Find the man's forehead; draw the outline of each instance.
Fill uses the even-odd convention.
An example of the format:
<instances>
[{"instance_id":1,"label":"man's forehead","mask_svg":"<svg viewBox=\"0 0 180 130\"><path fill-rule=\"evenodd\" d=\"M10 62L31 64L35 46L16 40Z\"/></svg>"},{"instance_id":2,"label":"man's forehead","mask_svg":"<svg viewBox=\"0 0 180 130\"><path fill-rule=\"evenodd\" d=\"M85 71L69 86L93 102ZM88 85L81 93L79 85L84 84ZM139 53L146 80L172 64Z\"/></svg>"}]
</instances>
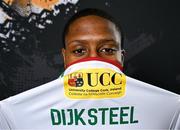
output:
<instances>
[{"instance_id":1,"label":"man's forehead","mask_svg":"<svg viewBox=\"0 0 180 130\"><path fill-rule=\"evenodd\" d=\"M87 16L83 16L76 19L69 25L69 28L71 28L78 25L85 26L89 23L100 24L103 26L104 25L108 26L112 24L113 25L115 24L113 23L109 20L99 16L93 15L89 15Z\"/></svg>"},{"instance_id":2,"label":"man's forehead","mask_svg":"<svg viewBox=\"0 0 180 130\"><path fill-rule=\"evenodd\" d=\"M86 37L88 36L94 38L99 36L95 36L97 35L101 36L108 37L108 39L114 37L119 41L120 41L120 36L119 32L116 27L115 24L108 20L99 16L92 15L86 16L85 16L78 19L72 23L71 24L69 27L68 32L66 36L69 37L69 35L71 36L82 37L80 38Z\"/></svg>"}]
</instances>

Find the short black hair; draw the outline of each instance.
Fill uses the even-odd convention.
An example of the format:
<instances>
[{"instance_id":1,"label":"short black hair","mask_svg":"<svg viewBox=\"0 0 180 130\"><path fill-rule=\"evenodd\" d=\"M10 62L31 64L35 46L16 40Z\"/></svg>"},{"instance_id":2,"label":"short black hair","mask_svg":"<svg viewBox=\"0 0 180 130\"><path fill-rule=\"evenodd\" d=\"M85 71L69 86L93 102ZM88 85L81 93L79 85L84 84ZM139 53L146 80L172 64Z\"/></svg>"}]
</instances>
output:
<instances>
[{"instance_id":1,"label":"short black hair","mask_svg":"<svg viewBox=\"0 0 180 130\"><path fill-rule=\"evenodd\" d=\"M92 15L98 16L108 20L115 24L115 26L119 33L120 35L121 41L120 45L121 43L121 46L122 50L124 46L123 43L123 37L122 28L120 26L119 22L117 22L115 18L110 15L106 12L102 10L94 8L86 8L88 9L84 9L79 11L72 16L65 25L63 31L62 36L63 44L63 48L65 48L66 47L65 42L65 37L68 33L70 25L75 21L80 18L83 17L87 16Z\"/></svg>"}]
</instances>

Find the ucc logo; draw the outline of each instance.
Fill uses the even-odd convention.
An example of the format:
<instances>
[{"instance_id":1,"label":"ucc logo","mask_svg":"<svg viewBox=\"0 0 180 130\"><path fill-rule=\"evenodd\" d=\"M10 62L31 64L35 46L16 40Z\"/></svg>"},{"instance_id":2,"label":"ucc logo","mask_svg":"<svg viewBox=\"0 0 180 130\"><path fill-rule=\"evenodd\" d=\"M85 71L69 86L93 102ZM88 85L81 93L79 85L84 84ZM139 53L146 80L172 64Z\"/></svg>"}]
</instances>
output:
<instances>
[{"instance_id":1,"label":"ucc logo","mask_svg":"<svg viewBox=\"0 0 180 130\"><path fill-rule=\"evenodd\" d=\"M102 72L98 73L100 72L89 73L75 72L76 73L72 73L68 75L68 82L69 86L74 87L82 87L84 84L91 87L101 86L120 85L122 84L123 74L122 74L115 72L114 73L110 72L106 72L100 73Z\"/></svg>"},{"instance_id":2,"label":"ucc logo","mask_svg":"<svg viewBox=\"0 0 180 130\"><path fill-rule=\"evenodd\" d=\"M98 85L102 86L117 85L121 85L122 83L122 77L123 75L119 73L115 72L116 73L105 72L103 73L87 73L87 81L89 82L87 82L89 86L94 87L98 86Z\"/></svg>"},{"instance_id":3,"label":"ucc logo","mask_svg":"<svg viewBox=\"0 0 180 130\"><path fill-rule=\"evenodd\" d=\"M118 72L108 68L92 68L88 69L82 69L68 74L64 76L64 87L65 91L64 91L66 96L71 99L95 99L110 98L114 98L121 97L125 95L126 77L124 74Z\"/></svg>"}]
</instances>

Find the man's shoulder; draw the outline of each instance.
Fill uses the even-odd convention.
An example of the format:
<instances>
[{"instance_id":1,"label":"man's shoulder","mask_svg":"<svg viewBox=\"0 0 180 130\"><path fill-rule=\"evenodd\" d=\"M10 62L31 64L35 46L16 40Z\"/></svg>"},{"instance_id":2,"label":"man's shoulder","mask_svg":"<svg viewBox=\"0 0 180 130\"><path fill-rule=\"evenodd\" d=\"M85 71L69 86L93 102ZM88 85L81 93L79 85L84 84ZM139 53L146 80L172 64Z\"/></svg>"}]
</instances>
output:
<instances>
[{"instance_id":1,"label":"man's shoulder","mask_svg":"<svg viewBox=\"0 0 180 130\"><path fill-rule=\"evenodd\" d=\"M132 92L140 94L138 93L140 93L146 96L151 96L166 97L170 98L170 97L178 99L180 99L180 95L170 91L166 90L162 88L148 83L132 78L128 76L127 77L127 91L130 90Z\"/></svg>"},{"instance_id":2,"label":"man's shoulder","mask_svg":"<svg viewBox=\"0 0 180 130\"><path fill-rule=\"evenodd\" d=\"M60 85L61 79L59 78L57 79L56 79L47 83L44 84L31 89L24 92L18 94L14 96L8 98L1 101L1 103L10 104L18 104L24 102L26 102L33 99L38 99L42 97L46 97L45 96L48 92L49 94L54 92L52 91L57 91L55 90L61 87Z\"/></svg>"}]
</instances>

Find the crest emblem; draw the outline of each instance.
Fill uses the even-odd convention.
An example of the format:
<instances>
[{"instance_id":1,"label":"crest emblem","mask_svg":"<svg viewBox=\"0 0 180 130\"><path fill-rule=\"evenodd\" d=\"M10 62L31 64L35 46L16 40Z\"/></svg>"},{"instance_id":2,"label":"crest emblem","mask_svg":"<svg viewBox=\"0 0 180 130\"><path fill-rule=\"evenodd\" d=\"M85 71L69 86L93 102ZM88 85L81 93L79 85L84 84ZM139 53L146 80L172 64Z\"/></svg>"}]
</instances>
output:
<instances>
[{"instance_id":1,"label":"crest emblem","mask_svg":"<svg viewBox=\"0 0 180 130\"><path fill-rule=\"evenodd\" d=\"M76 72L78 73L73 73L69 75L68 76L68 84L72 87L82 87L84 83L83 78L83 73Z\"/></svg>"}]
</instances>

